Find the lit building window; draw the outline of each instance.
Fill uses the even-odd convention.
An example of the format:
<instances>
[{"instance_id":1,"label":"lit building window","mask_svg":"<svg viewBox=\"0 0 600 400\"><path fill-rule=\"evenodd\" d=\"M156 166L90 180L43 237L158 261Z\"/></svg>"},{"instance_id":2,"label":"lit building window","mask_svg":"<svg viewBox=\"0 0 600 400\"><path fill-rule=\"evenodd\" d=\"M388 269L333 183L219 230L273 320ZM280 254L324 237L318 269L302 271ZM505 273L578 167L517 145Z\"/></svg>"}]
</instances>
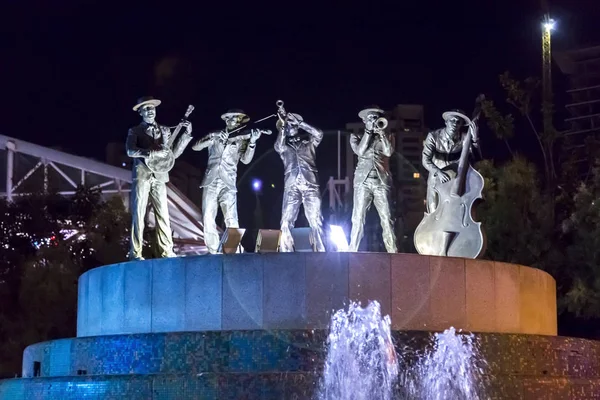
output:
<instances>
[{"instance_id":1,"label":"lit building window","mask_svg":"<svg viewBox=\"0 0 600 400\"><path fill-rule=\"evenodd\" d=\"M416 172L413 173L413 178L415 179L419 179L420 177L420 173Z\"/></svg>"}]
</instances>

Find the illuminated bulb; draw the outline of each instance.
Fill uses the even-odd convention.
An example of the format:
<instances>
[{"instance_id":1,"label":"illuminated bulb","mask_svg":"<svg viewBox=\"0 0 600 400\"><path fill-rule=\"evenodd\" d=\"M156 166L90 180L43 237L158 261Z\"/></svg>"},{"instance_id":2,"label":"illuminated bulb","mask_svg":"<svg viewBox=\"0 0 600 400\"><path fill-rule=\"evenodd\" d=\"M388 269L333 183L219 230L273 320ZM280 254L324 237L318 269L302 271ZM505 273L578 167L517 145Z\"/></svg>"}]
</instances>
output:
<instances>
[{"instance_id":1,"label":"illuminated bulb","mask_svg":"<svg viewBox=\"0 0 600 400\"><path fill-rule=\"evenodd\" d=\"M260 191L262 187L262 182L258 179L254 179L252 183L252 187L254 191Z\"/></svg>"},{"instance_id":2,"label":"illuminated bulb","mask_svg":"<svg viewBox=\"0 0 600 400\"><path fill-rule=\"evenodd\" d=\"M555 22L553 19L549 19L543 23L543 26L546 31L550 31L554 30L555 26Z\"/></svg>"}]
</instances>

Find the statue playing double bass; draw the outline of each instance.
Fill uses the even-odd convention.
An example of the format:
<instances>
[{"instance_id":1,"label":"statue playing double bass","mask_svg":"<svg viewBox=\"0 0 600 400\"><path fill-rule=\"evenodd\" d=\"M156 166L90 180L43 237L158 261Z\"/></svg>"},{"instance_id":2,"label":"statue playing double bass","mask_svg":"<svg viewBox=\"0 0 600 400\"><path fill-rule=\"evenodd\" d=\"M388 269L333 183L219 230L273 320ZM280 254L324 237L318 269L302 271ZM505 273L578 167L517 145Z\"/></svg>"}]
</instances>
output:
<instances>
[{"instance_id":1,"label":"statue playing double bass","mask_svg":"<svg viewBox=\"0 0 600 400\"><path fill-rule=\"evenodd\" d=\"M472 120L459 110L445 112L442 116L446 123L445 127L429 133L424 144L422 163L429 172L427 184L426 212L414 235L414 243L419 254L472 258L479 258L485 252L485 236L481 227L481 223L474 220L474 203L481 198L485 179L469 164L469 156L473 147L478 147L478 121L481 111L481 103L485 97L481 95L477 98ZM464 126L469 127L465 133Z\"/></svg>"}]
</instances>

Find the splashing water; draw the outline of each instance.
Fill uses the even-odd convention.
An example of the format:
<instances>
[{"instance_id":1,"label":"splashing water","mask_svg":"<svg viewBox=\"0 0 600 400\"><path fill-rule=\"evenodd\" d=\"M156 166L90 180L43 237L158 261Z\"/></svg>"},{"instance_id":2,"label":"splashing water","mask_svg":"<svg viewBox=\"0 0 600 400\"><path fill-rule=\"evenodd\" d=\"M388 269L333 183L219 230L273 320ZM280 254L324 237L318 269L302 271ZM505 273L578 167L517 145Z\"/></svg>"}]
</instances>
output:
<instances>
[{"instance_id":1,"label":"splashing water","mask_svg":"<svg viewBox=\"0 0 600 400\"><path fill-rule=\"evenodd\" d=\"M475 335L457 334L454 328L433 335L431 348L423 352L414 353L407 345L398 358L391 336L391 321L388 315L382 318L379 303L374 301L364 308L358 303L351 303L347 310L339 310L332 316L330 331L327 340L327 356L317 398L321 400L390 400L399 394L396 388L407 398L414 400L484 400L484 390L483 386L486 364L479 354ZM411 363L411 353L418 356Z\"/></svg>"},{"instance_id":2,"label":"splashing water","mask_svg":"<svg viewBox=\"0 0 600 400\"><path fill-rule=\"evenodd\" d=\"M360 400L367 399L392 400L393 387L398 375L398 366L397 357L391 337L391 321L389 316L381 317L380 306L376 300L363 309L359 303L350 303L348 311L340 310L332 316L330 331L327 341L327 356L318 396L319 400Z\"/></svg>"},{"instance_id":3,"label":"splashing water","mask_svg":"<svg viewBox=\"0 0 600 400\"><path fill-rule=\"evenodd\" d=\"M484 361L479 357L474 335L457 335L453 327L443 332L434 335L433 349L418 361L411 374L415 380L410 389L411 394L417 399L430 400L482 400L482 389Z\"/></svg>"}]
</instances>

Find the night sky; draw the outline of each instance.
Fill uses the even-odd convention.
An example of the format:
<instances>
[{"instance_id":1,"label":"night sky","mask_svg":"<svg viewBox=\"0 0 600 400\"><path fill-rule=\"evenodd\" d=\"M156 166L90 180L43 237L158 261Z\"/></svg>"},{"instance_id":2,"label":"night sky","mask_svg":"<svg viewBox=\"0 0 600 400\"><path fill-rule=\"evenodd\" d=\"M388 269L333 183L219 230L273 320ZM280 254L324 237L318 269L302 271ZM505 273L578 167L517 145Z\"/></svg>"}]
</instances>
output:
<instances>
[{"instance_id":1,"label":"night sky","mask_svg":"<svg viewBox=\"0 0 600 400\"><path fill-rule=\"evenodd\" d=\"M229 108L243 108L254 120L275 112L275 100L284 99L288 111L301 113L308 122L323 129L343 128L346 122L356 119L357 110L374 103L388 109L399 103L424 103L427 124L433 128L441 124L440 113L450 108L471 109L477 93L499 96L497 75L508 69L518 77L541 74L540 22L542 14L539 0L504 0L345 2L202 2L191 5L174 1L122 1L122 7L108 1L70 0L41 1L5 0L0 8L0 130L3 134L47 146L57 146L76 154L103 160L106 143L124 140L129 127L139 123L139 116L131 110L137 97L150 94L163 99L157 118L162 124L173 125L179 121L188 103L196 106L192 119L195 138L222 126L219 116ZM599 41L597 0L549 0L552 13L559 26L553 38L554 49ZM187 150L185 159L204 168L207 156ZM272 147L273 137L260 141L257 155ZM273 120L265 128L274 128Z\"/></svg>"}]
</instances>

